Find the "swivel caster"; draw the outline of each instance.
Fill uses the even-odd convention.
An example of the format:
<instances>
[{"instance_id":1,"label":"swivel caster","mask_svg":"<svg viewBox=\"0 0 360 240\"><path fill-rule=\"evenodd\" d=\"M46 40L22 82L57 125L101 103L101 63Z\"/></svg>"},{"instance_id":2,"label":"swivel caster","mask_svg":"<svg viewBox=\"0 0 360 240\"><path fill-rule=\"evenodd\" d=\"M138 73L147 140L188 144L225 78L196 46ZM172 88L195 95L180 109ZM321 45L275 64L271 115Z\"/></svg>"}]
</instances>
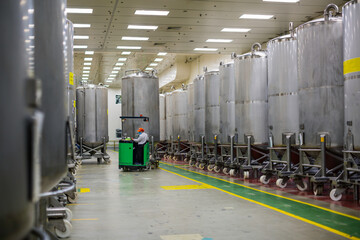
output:
<instances>
[{"instance_id":1,"label":"swivel caster","mask_svg":"<svg viewBox=\"0 0 360 240\"><path fill-rule=\"evenodd\" d=\"M250 172L248 171L244 171L244 179L248 179L250 175Z\"/></svg>"},{"instance_id":2,"label":"swivel caster","mask_svg":"<svg viewBox=\"0 0 360 240\"><path fill-rule=\"evenodd\" d=\"M200 163L198 162L196 162L195 167L198 168L199 168Z\"/></svg>"},{"instance_id":3,"label":"swivel caster","mask_svg":"<svg viewBox=\"0 0 360 240\"><path fill-rule=\"evenodd\" d=\"M184 161L186 164L188 162L188 158L185 158Z\"/></svg>"},{"instance_id":4,"label":"swivel caster","mask_svg":"<svg viewBox=\"0 0 360 240\"><path fill-rule=\"evenodd\" d=\"M223 173L227 175L229 175L230 169L226 167L224 168L223 169Z\"/></svg>"},{"instance_id":5,"label":"swivel caster","mask_svg":"<svg viewBox=\"0 0 360 240\"><path fill-rule=\"evenodd\" d=\"M219 166L216 166L213 168L214 172L219 173L220 173L221 169Z\"/></svg>"},{"instance_id":6,"label":"swivel caster","mask_svg":"<svg viewBox=\"0 0 360 240\"><path fill-rule=\"evenodd\" d=\"M211 164L207 166L207 170L211 172L212 171L214 170L214 165Z\"/></svg>"},{"instance_id":7,"label":"swivel caster","mask_svg":"<svg viewBox=\"0 0 360 240\"><path fill-rule=\"evenodd\" d=\"M199 164L199 168L200 170L204 170L205 169L205 165L206 164L203 163Z\"/></svg>"},{"instance_id":8,"label":"swivel caster","mask_svg":"<svg viewBox=\"0 0 360 240\"><path fill-rule=\"evenodd\" d=\"M100 164L102 163L102 158L97 158L97 163Z\"/></svg>"},{"instance_id":9,"label":"swivel caster","mask_svg":"<svg viewBox=\"0 0 360 240\"><path fill-rule=\"evenodd\" d=\"M65 218L64 219L70 222L71 221L73 216L72 212L69 208L65 208Z\"/></svg>"},{"instance_id":10,"label":"swivel caster","mask_svg":"<svg viewBox=\"0 0 360 240\"><path fill-rule=\"evenodd\" d=\"M333 188L330 192L330 197L333 201L337 201L341 200L342 196L341 192L340 194L335 193L337 192L337 191L336 187L334 190Z\"/></svg>"},{"instance_id":11,"label":"swivel caster","mask_svg":"<svg viewBox=\"0 0 360 240\"><path fill-rule=\"evenodd\" d=\"M231 169L229 172L230 176L235 176L237 174L237 170L235 169Z\"/></svg>"},{"instance_id":12,"label":"swivel caster","mask_svg":"<svg viewBox=\"0 0 360 240\"><path fill-rule=\"evenodd\" d=\"M325 186L321 185L316 185L315 183L313 191L315 196L319 196L323 194L323 187Z\"/></svg>"},{"instance_id":13,"label":"swivel caster","mask_svg":"<svg viewBox=\"0 0 360 240\"><path fill-rule=\"evenodd\" d=\"M270 180L270 178L268 179L267 180L266 175L262 175L260 178L260 182L266 185L267 184L269 184Z\"/></svg>"},{"instance_id":14,"label":"swivel caster","mask_svg":"<svg viewBox=\"0 0 360 240\"><path fill-rule=\"evenodd\" d=\"M76 203L78 198L78 195L75 191L74 196L76 197L73 198L67 195L67 201L70 203Z\"/></svg>"},{"instance_id":15,"label":"swivel caster","mask_svg":"<svg viewBox=\"0 0 360 240\"><path fill-rule=\"evenodd\" d=\"M195 161L194 160L190 160L189 163L189 165L193 167L195 165Z\"/></svg>"},{"instance_id":16,"label":"swivel caster","mask_svg":"<svg viewBox=\"0 0 360 240\"><path fill-rule=\"evenodd\" d=\"M276 185L281 188L285 188L287 186L287 182L284 181L284 179L280 178L276 180Z\"/></svg>"},{"instance_id":17,"label":"swivel caster","mask_svg":"<svg viewBox=\"0 0 360 240\"><path fill-rule=\"evenodd\" d=\"M67 220L63 220L64 225L65 229L65 231L61 231L60 229L56 228L55 229L55 233L57 237L62 238L66 238L70 237L71 233L72 227L71 223Z\"/></svg>"},{"instance_id":18,"label":"swivel caster","mask_svg":"<svg viewBox=\"0 0 360 240\"><path fill-rule=\"evenodd\" d=\"M298 189L298 190L302 191L306 191L308 187L307 183L304 181L302 181L302 184L296 184L296 186Z\"/></svg>"}]
</instances>

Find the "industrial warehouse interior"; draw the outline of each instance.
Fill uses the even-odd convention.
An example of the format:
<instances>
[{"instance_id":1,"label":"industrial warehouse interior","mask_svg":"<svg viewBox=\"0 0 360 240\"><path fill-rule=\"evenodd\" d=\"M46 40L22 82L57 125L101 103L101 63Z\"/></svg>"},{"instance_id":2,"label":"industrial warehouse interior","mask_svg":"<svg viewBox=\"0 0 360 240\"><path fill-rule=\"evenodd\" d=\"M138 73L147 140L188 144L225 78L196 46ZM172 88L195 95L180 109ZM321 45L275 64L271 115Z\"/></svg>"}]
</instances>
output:
<instances>
[{"instance_id":1,"label":"industrial warehouse interior","mask_svg":"<svg viewBox=\"0 0 360 240\"><path fill-rule=\"evenodd\" d=\"M0 139L0 175L2 194L0 201L0 240L53 240L60 239L83 240L93 239L110 240L118 239L135 240L253 240L360 239L360 0L50 0L0 0L0 22L3 35L0 41L1 110Z\"/></svg>"}]
</instances>

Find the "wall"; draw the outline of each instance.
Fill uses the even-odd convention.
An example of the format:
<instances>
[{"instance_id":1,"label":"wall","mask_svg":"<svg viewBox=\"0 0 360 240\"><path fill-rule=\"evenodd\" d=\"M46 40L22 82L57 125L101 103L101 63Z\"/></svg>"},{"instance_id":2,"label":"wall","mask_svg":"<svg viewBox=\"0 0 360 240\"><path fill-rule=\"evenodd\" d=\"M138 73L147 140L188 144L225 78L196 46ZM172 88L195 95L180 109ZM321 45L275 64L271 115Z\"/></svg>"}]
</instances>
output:
<instances>
[{"instance_id":1,"label":"wall","mask_svg":"<svg viewBox=\"0 0 360 240\"><path fill-rule=\"evenodd\" d=\"M121 116L121 104L116 104L115 95L121 95L121 89L119 88L108 88L108 130L109 140L116 140L116 129L120 128L121 130L121 122L119 117Z\"/></svg>"}]
</instances>

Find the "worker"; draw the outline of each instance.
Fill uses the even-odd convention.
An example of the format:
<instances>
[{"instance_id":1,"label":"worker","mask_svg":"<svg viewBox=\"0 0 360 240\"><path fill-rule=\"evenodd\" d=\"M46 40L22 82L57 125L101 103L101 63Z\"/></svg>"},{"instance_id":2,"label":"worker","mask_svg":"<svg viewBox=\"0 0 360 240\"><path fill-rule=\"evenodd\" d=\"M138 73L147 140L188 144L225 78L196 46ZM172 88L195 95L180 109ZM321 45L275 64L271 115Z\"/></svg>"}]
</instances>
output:
<instances>
[{"instance_id":1,"label":"worker","mask_svg":"<svg viewBox=\"0 0 360 240\"><path fill-rule=\"evenodd\" d=\"M143 158L144 150L144 146L148 140L148 136L145 132L143 128L139 128L138 130L139 136L137 139L131 139L135 142L134 145L134 155L135 153L134 160L135 158L134 164L137 165L143 165L144 163L144 156Z\"/></svg>"}]
</instances>

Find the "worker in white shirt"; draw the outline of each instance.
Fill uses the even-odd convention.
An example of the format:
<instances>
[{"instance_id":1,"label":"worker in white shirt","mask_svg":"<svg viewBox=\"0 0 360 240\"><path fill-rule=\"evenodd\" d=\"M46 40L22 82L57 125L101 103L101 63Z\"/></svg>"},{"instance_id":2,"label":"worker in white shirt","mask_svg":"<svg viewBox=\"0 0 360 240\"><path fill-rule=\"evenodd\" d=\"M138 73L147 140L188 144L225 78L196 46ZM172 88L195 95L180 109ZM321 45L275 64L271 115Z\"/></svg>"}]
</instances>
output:
<instances>
[{"instance_id":1,"label":"worker in white shirt","mask_svg":"<svg viewBox=\"0 0 360 240\"><path fill-rule=\"evenodd\" d=\"M140 146L145 144L149 139L147 133L145 133L143 128L139 128L138 130L139 136L137 139L133 139L133 141L138 143L139 146L140 144Z\"/></svg>"},{"instance_id":2,"label":"worker in white shirt","mask_svg":"<svg viewBox=\"0 0 360 240\"><path fill-rule=\"evenodd\" d=\"M134 145L134 164L137 165L143 165L144 163L144 146L148 140L148 135L145 133L143 128L139 128L138 130L139 136L137 139L131 139L135 142Z\"/></svg>"}]
</instances>

